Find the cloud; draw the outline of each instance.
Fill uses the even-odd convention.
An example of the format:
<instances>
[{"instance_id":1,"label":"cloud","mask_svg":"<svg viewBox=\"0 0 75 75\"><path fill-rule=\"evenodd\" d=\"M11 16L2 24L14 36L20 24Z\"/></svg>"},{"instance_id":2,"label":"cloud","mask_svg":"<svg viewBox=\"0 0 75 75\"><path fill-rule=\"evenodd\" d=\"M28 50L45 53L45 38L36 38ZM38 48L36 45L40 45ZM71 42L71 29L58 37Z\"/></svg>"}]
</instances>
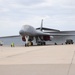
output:
<instances>
[{"instance_id":1,"label":"cloud","mask_svg":"<svg viewBox=\"0 0 75 75\"><path fill-rule=\"evenodd\" d=\"M42 3L44 1L42 0L16 0L17 3L24 5L30 6L31 5L35 5L39 3Z\"/></svg>"},{"instance_id":2,"label":"cloud","mask_svg":"<svg viewBox=\"0 0 75 75\"><path fill-rule=\"evenodd\" d=\"M62 30L71 30L73 29L74 31L75 27L75 21L74 23L75 17L75 1L73 0L0 0L0 35L1 33L5 35L8 34L9 31L11 32L9 34L16 33L14 34L18 34L18 32L20 29L22 25L28 24L34 26L35 28L40 26L40 23L41 19L44 19L44 26L47 27L54 28ZM8 31L7 33L3 33L3 29L7 31ZM14 28L14 33L13 31ZM9 26L9 30L8 29Z\"/></svg>"},{"instance_id":3,"label":"cloud","mask_svg":"<svg viewBox=\"0 0 75 75\"><path fill-rule=\"evenodd\" d=\"M9 12L9 9L7 8L0 7L0 13L7 12Z\"/></svg>"}]
</instances>

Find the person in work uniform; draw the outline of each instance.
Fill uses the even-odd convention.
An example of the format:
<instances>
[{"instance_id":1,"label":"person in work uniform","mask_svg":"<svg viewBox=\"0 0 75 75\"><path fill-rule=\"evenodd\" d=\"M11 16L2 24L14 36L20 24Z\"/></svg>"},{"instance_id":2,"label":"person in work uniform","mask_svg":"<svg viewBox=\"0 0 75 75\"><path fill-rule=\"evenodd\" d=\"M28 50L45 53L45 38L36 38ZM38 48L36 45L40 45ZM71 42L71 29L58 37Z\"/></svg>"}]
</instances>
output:
<instances>
[{"instance_id":1,"label":"person in work uniform","mask_svg":"<svg viewBox=\"0 0 75 75\"><path fill-rule=\"evenodd\" d=\"M14 47L14 43L12 41L11 46L12 47Z\"/></svg>"}]
</instances>

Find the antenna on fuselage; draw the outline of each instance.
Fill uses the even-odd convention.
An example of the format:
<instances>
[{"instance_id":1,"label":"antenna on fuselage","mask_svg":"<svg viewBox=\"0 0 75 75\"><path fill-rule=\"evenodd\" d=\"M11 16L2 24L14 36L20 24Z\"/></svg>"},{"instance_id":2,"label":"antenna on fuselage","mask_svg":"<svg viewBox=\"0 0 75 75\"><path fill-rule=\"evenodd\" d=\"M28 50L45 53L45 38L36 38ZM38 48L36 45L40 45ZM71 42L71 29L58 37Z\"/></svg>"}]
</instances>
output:
<instances>
[{"instance_id":1,"label":"antenna on fuselage","mask_svg":"<svg viewBox=\"0 0 75 75\"><path fill-rule=\"evenodd\" d=\"M43 25L43 18L41 21L41 26L40 31L42 31Z\"/></svg>"}]
</instances>

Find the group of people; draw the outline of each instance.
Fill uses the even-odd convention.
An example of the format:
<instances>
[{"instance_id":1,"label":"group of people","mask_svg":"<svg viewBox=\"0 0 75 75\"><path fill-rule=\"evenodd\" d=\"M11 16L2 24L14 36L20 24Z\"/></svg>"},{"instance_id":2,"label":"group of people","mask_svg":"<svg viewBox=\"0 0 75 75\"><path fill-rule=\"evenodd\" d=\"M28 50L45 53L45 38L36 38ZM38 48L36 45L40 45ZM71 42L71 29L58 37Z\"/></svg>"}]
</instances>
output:
<instances>
[{"instance_id":1,"label":"group of people","mask_svg":"<svg viewBox=\"0 0 75 75\"><path fill-rule=\"evenodd\" d=\"M11 44L11 47L14 47L15 46L13 41ZM0 46L3 46L3 41L0 41Z\"/></svg>"}]
</instances>

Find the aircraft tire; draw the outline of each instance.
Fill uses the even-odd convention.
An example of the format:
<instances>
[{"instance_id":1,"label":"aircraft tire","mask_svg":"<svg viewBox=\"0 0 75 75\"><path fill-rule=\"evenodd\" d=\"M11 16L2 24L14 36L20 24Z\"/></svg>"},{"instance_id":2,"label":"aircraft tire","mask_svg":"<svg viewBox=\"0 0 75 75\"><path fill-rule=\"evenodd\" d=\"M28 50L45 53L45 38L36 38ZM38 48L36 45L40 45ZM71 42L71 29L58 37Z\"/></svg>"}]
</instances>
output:
<instances>
[{"instance_id":1,"label":"aircraft tire","mask_svg":"<svg viewBox=\"0 0 75 75\"><path fill-rule=\"evenodd\" d=\"M46 45L46 43L45 42L41 42L41 45Z\"/></svg>"},{"instance_id":2,"label":"aircraft tire","mask_svg":"<svg viewBox=\"0 0 75 75\"><path fill-rule=\"evenodd\" d=\"M45 41L44 43L43 41L43 45L46 45Z\"/></svg>"},{"instance_id":3,"label":"aircraft tire","mask_svg":"<svg viewBox=\"0 0 75 75\"><path fill-rule=\"evenodd\" d=\"M31 42L31 46L33 46L33 42Z\"/></svg>"},{"instance_id":4,"label":"aircraft tire","mask_svg":"<svg viewBox=\"0 0 75 75\"><path fill-rule=\"evenodd\" d=\"M42 41L40 45L43 45L44 43Z\"/></svg>"},{"instance_id":5,"label":"aircraft tire","mask_svg":"<svg viewBox=\"0 0 75 75\"><path fill-rule=\"evenodd\" d=\"M25 47L28 47L30 45L26 44L25 43Z\"/></svg>"}]
</instances>

